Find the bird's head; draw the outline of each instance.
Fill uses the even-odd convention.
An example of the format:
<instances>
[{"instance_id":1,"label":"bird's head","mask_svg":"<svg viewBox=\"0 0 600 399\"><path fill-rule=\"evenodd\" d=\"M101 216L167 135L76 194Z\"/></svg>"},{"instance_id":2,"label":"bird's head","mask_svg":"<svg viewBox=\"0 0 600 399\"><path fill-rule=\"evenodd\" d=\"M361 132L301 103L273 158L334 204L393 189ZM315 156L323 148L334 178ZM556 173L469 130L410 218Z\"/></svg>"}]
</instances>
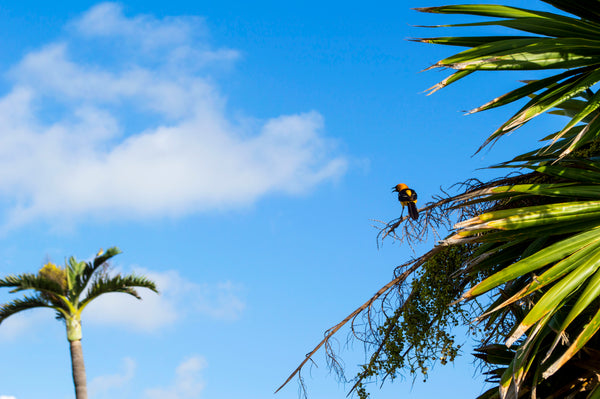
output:
<instances>
[{"instance_id":1,"label":"bird's head","mask_svg":"<svg viewBox=\"0 0 600 399\"><path fill-rule=\"evenodd\" d=\"M392 189L393 192L400 192L400 191L408 188L409 187L405 184L402 183L398 184L394 187Z\"/></svg>"}]
</instances>

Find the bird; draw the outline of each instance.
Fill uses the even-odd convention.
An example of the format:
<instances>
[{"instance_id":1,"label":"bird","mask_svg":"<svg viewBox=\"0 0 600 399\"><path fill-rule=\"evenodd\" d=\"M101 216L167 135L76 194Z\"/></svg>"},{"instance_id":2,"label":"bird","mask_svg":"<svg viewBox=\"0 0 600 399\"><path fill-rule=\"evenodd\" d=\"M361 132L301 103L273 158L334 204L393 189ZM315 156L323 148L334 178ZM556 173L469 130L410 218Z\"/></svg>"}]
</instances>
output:
<instances>
[{"instance_id":1,"label":"bird","mask_svg":"<svg viewBox=\"0 0 600 399\"><path fill-rule=\"evenodd\" d=\"M419 213L416 207L417 197L417 193L413 190L409 188L406 184L401 183L393 187L392 191L398 193L398 199L403 207L407 206L409 215L413 220L418 220Z\"/></svg>"}]
</instances>

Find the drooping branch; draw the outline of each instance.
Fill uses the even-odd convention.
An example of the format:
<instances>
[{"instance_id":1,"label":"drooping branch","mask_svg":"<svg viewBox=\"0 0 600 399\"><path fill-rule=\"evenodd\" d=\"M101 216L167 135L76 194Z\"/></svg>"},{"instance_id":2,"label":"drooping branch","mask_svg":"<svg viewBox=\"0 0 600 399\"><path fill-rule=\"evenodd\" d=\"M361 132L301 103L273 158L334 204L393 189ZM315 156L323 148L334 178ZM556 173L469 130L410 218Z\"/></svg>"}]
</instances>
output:
<instances>
[{"instance_id":1,"label":"drooping branch","mask_svg":"<svg viewBox=\"0 0 600 399\"><path fill-rule=\"evenodd\" d=\"M409 244L424 241L431 230L440 239L439 230L450 230L455 222L469 218L487 208L502 205L478 200L487 196L489 189L496 186L516 184L536 178L537 172L525 174L511 175L486 182L482 182L476 179L471 179L457 185L462 193L453 196L442 190L443 196L436 197L418 211L421 216L417 222L413 222L410 218L406 217L397 218L387 223L379 222L384 227L379 227L380 231L377 236L378 244L388 237L401 242L407 240ZM374 304L378 301L382 301L382 307L395 287L399 290L406 288L407 279L412 276L427 262L448 246L442 244L436 246L430 251L418 258L405 263L395 268L398 274L388 283L379 289L375 294L336 325L327 330L324 337L275 392L276 394L296 376L299 376L302 369L312 358L318 350L324 346L329 358L334 358L328 346L329 342L341 328L351 323L354 336L365 343L369 343L368 336L375 336L376 329L372 324L376 316L382 309L372 309ZM379 339L371 343L376 345L375 356L379 355L382 351L386 341L394 330L394 324L389 324L383 332L383 340ZM355 321L361 314L365 317L369 326L365 337L361 337L355 330L354 325ZM399 304L395 306L395 310L401 309L407 304L412 292ZM361 383L361 375L350 392L356 389ZM429 322L432 326L438 321L439 317L435 317ZM396 231L402 224L403 230L399 236ZM413 349L412 345L407 352ZM461 283L461 289L465 287ZM385 316L389 320L391 316Z\"/></svg>"},{"instance_id":2,"label":"drooping branch","mask_svg":"<svg viewBox=\"0 0 600 399\"><path fill-rule=\"evenodd\" d=\"M401 266L407 266L413 264L409 268L385 285L363 304L351 313L339 323L326 331L325 336L320 342L306 357L275 392L276 393L282 389L292 379L301 371L304 366L320 348L328 342L342 327L362 313L365 309L369 309L377 300L389 291L393 287L403 283L410 276L425 262L440 251L444 247L436 246L429 252L417 259L407 263Z\"/></svg>"}]
</instances>

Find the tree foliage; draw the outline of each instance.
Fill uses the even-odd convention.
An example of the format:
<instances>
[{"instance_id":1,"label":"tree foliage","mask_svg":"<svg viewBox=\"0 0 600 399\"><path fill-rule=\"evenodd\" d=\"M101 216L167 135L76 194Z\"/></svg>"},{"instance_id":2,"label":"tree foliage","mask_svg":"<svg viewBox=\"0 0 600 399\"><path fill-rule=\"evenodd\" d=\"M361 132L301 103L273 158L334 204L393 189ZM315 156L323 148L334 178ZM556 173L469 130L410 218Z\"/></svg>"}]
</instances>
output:
<instances>
[{"instance_id":1,"label":"tree foliage","mask_svg":"<svg viewBox=\"0 0 600 399\"><path fill-rule=\"evenodd\" d=\"M118 248L112 247L105 251L100 250L92 261L77 261L73 256L68 259L64 267L60 267L51 262L46 263L37 273L25 273L17 275L9 275L0 279L0 287L12 288L11 293L17 293L23 291L32 291L32 294L22 296L0 306L0 324L9 317L22 311L37 308L47 308L55 311L57 319L64 321L68 340L70 344L73 377L77 399L87 399L87 385L81 345L82 332L81 325L81 313L92 300L105 293L119 292L128 294L141 299L135 288L146 288L158 293L156 284L145 276L129 275L123 276L119 274L113 275L108 274L107 261L121 252Z\"/></svg>"},{"instance_id":2,"label":"tree foliage","mask_svg":"<svg viewBox=\"0 0 600 399\"><path fill-rule=\"evenodd\" d=\"M444 195L423 207L417 228L406 218L392 221L383 228L380 238L418 239L429 230L450 225L450 234L428 253L397 268L393 284L376 298L390 305L375 308L373 300L360 310L369 320L367 332L355 336L370 345L372 355L357 376L353 387L362 398L368 397L364 383L373 379L394 378L401 374L427 374L431 364L451 361L459 351L451 332L455 325L476 321L474 335L481 341L474 356L482 361L493 387L479 398L587 398L600 397L600 364L597 359L600 352L600 219L600 93L597 89L600 71L600 0L578 1L544 0L559 11L554 13L497 5L460 5L420 8L421 13L460 14L488 18L479 22L435 26L444 28L500 26L517 35L441 37L420 38L415 41L468 48L438 62L431 67L451 69L454 73L429 90L434 92L474 73L491 73L495 71L537 71L535 78L471 111L478 112L520 101L525 104L486 139L480 149L493 143L545 113L567 116L568 120L558 131L541 133L542 146L491 167L508 174L487 182L468 181L458 195ZM383 317L377 318L375 309L383 309ZM540 78L539 71L547 71L548 75Z\"/></svg>"},{"instance_id":3,"label":"tree foliage","mask_svg":"<svg viewBox=\"0 0 600 399\"><path fill-rule=\"evenodd\" d=\"M462 346L456 343L452 330L455 327L468 323L470 312L460 303L455 303L463 291L462 283L456 274L462 264L473 251L473 246L450 246L430 258L415 274L414 278L409 285L409 295L401 306L379 326L371 339L380 343L378 349L371 355L369 363L363 365L355 385L360 398L368 398L368 393L363 382L375 376L394 379L399 372L405 370L414 375L419 372L426 378L431 367L438 361L443 365L454 360Z\"/></svg>"}]
</instances>

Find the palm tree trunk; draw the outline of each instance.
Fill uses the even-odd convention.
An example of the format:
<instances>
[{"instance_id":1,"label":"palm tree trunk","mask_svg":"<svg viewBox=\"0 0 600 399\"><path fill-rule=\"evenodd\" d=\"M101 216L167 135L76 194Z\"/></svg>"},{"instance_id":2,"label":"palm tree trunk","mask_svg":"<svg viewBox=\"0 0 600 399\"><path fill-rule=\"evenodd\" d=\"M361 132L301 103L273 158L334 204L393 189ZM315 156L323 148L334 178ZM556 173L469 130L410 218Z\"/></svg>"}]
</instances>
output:
<instances>
[{"instance_id":1,"label":"palm tree trunk","mask_svg":"<svg viewBox=\"0 0 600 399\"><path fill-rule=\"evenodd\" d=\"M87 391L86 376L83 355L82 351L81 340L70 341L70 348L72 367L72 372L76 395L76 399L87 399Z\"/></svg>"}]
</instances>

